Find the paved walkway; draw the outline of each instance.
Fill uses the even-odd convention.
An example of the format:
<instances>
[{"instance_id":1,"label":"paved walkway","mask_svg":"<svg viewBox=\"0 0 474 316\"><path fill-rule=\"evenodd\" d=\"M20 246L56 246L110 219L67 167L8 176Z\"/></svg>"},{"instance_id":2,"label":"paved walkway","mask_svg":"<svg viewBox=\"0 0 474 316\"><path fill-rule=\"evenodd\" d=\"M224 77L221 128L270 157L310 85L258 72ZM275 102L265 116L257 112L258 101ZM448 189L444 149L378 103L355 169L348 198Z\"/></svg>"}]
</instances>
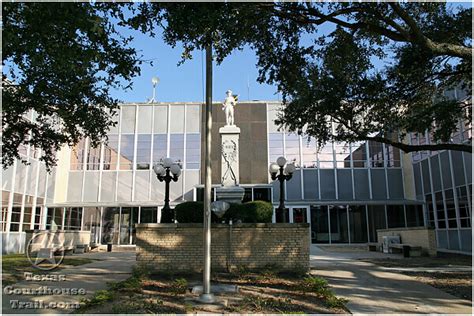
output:
<instances>
[{"instance_id":1,"label":"paved walkway","mask_svg":"<svg viewBox=\"0 0 474 316\"><path fill-rule=\"evenodd\" d=\"M471 314L471 302L457 298L440 290L424 284L409 276L389 271L371 263L360 261L360 259L371 258L401 258L396 255L386 254L376 252L354 251L343 252L339 251L335 252L321 249L313 245L311 249L311 259L312 274L326 278L338 296L348 299L347 307L353 314L360 313L431 313L454 314Z\"/></svg>"},{"instance_id":2,"label":"paved walkway","mask_svg":"<svg viewBox=\"0 0 474 316\"><path fill-rule=\"evenodd\" d=\"M90 253L74 256L100 260L92 262L88 264L66 268L51 274L64 275L65 281L54 282L52 281L22 281L11 286L15 289L37 289L45 286L58 289L77 289L81 288L85 289L86 295L69 295L65 294L51 295L32 295L12 294L8 295L2 291L2 314L32 313L36 314L55 313L71 313L75 309L59 308L67 304L76 304L82 299L91 296L95 291L107 288L107 282L115 282L127 279L130 275L132 268L135 263L135 252L100 252L98 253ZM15 301L22 302L26 302L43 301L43 308L28 308L19 309L11 306L16 305ZM58 305L56 309L47 308L49 303L54 303ZM34 274L42 274L39 271Z\"/></svg>"}]
</instances>

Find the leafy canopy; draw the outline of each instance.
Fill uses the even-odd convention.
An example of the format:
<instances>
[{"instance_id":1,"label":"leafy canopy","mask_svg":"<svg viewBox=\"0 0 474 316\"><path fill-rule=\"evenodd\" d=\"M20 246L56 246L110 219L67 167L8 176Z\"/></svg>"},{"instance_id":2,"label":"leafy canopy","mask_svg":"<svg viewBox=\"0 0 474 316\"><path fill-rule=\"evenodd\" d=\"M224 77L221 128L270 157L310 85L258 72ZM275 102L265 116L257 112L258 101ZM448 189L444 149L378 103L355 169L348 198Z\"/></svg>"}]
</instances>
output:
<instances>
[{"instance_id":1,"label":"leafy canopy","mask_svg":"<svg viewBox=\"0 0 474 316\"><path fill-rule=\"evenodd\" d=\"M234 50L250 45L258 55L259 81L277 85L284 98L282 114L277 121L281 126L316 138L320 146L329 141L349 141L372 140L392 145L406 151L453 149L472 152L470 144L453 144L449 138L458 129L460 120L471 124L471 103L445 98L442 92L456 86L467 92L466 99L471 100L472 43L471 38L472 9L444 3L363 3L268 2L264 3L145 3L133 8L135 15L129 19L122 19L122 24L155 35L157 26L164 29L164 40L173 47L179 42L184 44L183 60L191 58L191 52L212 44L217 62L220 62ZM405 141L406 132L423 132L428 129L433 137L433 144L411 145Z\"/></svg>"},{"instance_id":2,"label":"leafy canopy","mask_svg":"<svg viewBox=\"0 0 474 316\"><path fill-rule=\"evenodd\" d=\"M82 138L89 137L93 146L97 145L106 135L109 126L114 124L112 117L116 110L118 101L110 96L110 89L130 89L130 79L140 72L140 61L134 48L129 47L130 38L125 38L120 35L112 18L122 16L120 5L113 7L82 3L3 3L2 80L2 96L3 100L2 119L3 132L2 161L4 168L12 164L15 158L22 159L19 154L20 145L29 145L42 150L41 158L49 168L55 164L55 151L65 144L72 145L76 143ZM31 110L36 111L36 120L31 121Z\"/></svg>"}]
</instances>

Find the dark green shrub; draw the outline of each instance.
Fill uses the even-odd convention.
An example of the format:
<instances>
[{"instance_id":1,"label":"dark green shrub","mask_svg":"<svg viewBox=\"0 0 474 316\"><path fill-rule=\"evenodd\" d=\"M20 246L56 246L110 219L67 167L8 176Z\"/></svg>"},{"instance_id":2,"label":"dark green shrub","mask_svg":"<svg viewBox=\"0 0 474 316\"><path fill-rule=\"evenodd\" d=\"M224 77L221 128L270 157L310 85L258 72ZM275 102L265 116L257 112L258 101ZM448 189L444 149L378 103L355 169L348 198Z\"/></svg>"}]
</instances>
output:
<instances>
[{"instance_id":1,"label":"dark green shrub","mask_svg":"<svg viewBox=\"0 0 474 316\"><path fill-rule=\"evenodd\" d=\"M252 201L241 204L233 204L226 213L225 216L226 220L232 219L234 222L239 220L245 223L271 223L272 219L273 207L271 203L263 201Z\"/></svg>"},{"instance_id":2,"label":"dark green shrub","mask_svg":"<svg viewBox=\"0 0 474 316\"><path fill-rule=\"evenodd\" d=\"M202 202L184 202L179 204L175 207L176 215L178 223L203 223L203 212L204 206ZM214 223L220 222L215 214L211 214L211 221Z\"/></svg>"}]
</instances>

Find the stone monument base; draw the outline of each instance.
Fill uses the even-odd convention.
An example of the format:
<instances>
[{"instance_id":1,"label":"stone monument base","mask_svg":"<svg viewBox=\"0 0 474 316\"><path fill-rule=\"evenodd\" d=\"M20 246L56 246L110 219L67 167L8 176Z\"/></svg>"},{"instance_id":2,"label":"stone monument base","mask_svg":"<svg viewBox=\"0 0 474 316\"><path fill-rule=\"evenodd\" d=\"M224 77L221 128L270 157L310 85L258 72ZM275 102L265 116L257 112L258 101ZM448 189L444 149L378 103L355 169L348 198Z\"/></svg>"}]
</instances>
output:
<instances>
[{"instance_id":1,"label":"stone monument base","mask_svg":"<svg viewBox=\"0 0 474 316\"><path fill-rule=\"evenodd\" d=\"M219 201L224 201L229 203L240 204L241 204L245 192L244 188L237 186L222 186L217 188L216 189L216 199Z\"/></svg>"}]
</instances>

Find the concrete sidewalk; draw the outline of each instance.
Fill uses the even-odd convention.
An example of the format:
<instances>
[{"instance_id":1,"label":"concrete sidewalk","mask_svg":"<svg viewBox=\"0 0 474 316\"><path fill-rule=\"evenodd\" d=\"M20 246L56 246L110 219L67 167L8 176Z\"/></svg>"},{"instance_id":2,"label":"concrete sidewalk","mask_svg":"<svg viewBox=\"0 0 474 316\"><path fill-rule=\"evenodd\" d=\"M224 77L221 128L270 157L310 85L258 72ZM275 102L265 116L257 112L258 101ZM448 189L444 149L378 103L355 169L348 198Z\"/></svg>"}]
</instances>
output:
<instances>
[{"instance_id":1,"label":"concrete sidewalk","mask_svg":"<svg viewBox=\"0 0 474 316\"><path fill-rule=\"evenodd\" d=\"M372 263L360 261L360 259L377 258L400 258L397 256L379 253L362 251L356 252L336 252L326 251L313 245L311 249L311 259L312 274L323 277L328 280L329 285L333 288L337 296L348 299L347 307L353 314L360 313L426 313L459 314L471 314L471 301L459 299L442 291L417 281L415 278L398 273L388 271Z\"/></svg>"},{"instance_id":2,"label":"concrete sidewalk","mask_svg":"<svg viewBox=\"0 0 474 316\"><path fill-rule=\"evenodd\" d=\"M97 290L107 289L107 282L115 282L127 279L131 274L132 268L135 263L135 252L99 252L97 253L90 253L74 256L100 260L83 265L65 268L59 271L49 274L65 275L65 281L22 281L13 285L12 288L16 289L37 289L41 287L48 287L54 289L85 289L86 295L69 295L67 294L45 295L6 294L4 290L2 293L2 314L26 314L69 313L74 312L74 309L65 307L79 303L84 298L89 297ZM41 308L15 308L16 302L26 302L43 301L43 305L35 304ZM57 308L48 308L50 303L58 304ZM39 269L34 275L44 274Z\"/></svg>"}]
</instances>

